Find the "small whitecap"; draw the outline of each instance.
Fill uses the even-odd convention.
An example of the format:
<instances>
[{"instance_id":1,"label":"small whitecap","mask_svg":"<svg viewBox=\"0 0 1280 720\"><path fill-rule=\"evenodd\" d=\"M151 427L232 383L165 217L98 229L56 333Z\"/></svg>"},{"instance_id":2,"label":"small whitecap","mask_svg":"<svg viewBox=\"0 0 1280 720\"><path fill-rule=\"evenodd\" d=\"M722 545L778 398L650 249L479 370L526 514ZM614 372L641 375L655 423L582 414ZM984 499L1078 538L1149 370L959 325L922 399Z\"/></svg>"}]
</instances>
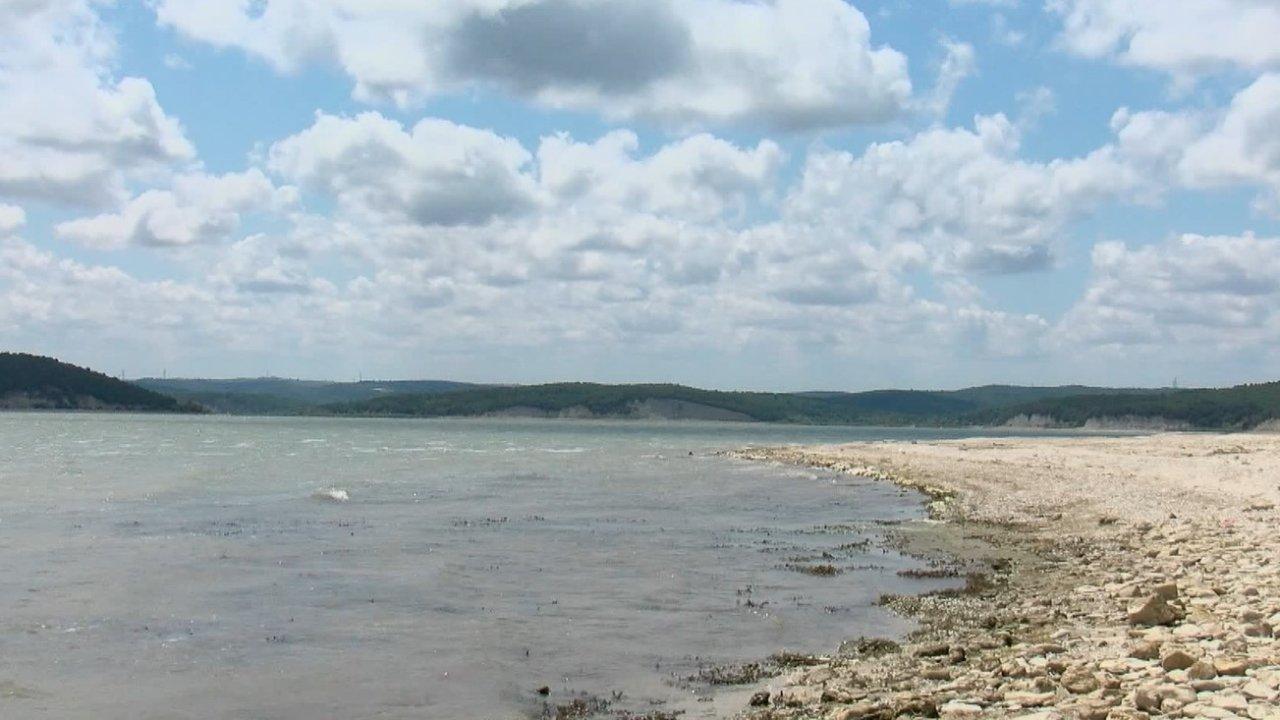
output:
<instances>
[{"instance_id":1,"label":"small whitecap","mask_svg":"<svg viewBox=\"0 0 1280 720\"><path fill-rule=\"evenodd\" d=\"M349 494L346 490L334 488L325 489L319 490L312 494L313 499L339 503L347 502L350 498Z\"/></svg>"}]
</instances>

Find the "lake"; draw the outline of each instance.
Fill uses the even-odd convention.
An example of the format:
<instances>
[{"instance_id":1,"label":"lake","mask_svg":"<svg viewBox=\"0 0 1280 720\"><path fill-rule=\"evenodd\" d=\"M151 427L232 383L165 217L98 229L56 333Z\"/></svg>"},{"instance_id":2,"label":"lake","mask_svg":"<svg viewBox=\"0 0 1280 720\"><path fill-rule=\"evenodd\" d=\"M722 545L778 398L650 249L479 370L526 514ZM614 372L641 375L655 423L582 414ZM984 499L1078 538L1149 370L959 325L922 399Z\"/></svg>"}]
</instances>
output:
<instances>
[{"instance_id":1,"label":"lake","mask_svg":"<svg viewBox=\"0 0 1280 720\"><path fill-rule=\"evenodd\" d=\"M780 650L827 653L849 636L901 634L909 626L874 605L881 593L926 591L944 581L903 578L898 571L919 565L877 544L885 524L923 517L921 499L887 484L803 469L750 464L717 456L714 452L746 445L961 436L963 432L710 423L262 418L13 413L0 415L0 714L9 718L528 718L581 694L612 699L616 711L684 710L691 719L724 712L725 703L698 701L713 689L684 680L710 664L754 661ZM821 577L795 569L831 563L842 573Z\"/></svg>"}]
</instances>

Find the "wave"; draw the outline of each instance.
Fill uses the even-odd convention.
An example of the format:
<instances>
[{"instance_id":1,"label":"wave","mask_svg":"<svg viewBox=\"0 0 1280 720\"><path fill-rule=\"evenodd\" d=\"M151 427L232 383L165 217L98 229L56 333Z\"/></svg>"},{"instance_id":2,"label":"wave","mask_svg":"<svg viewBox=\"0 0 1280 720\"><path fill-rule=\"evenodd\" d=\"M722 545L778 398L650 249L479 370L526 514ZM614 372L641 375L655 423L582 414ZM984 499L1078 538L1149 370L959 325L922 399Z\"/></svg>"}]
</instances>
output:
<instances>
[{"instance_id":1,"label":"wave","mask_svg":"<svg viewBox=\"0 0 1280 720\"><path fill-rule=\"evenodd\" d=\"M318 490L311 495L313 499L330 502L341 503L348 502L350 498L349 494L346 490L334 488Z\"/></svg>"}]
</instances>

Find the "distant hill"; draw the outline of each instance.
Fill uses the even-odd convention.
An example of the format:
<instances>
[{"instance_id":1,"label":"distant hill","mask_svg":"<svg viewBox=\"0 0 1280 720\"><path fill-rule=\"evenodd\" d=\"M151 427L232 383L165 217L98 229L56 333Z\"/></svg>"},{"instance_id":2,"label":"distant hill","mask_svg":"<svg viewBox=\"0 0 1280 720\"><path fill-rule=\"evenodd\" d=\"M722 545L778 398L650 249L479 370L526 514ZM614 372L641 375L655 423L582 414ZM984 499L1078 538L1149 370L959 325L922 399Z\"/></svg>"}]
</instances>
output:
<instances>
[{"instance_id":1,"label":"distant hill","mask_svg":"<svg viewBox=\"0 0 1280 720\"><path fill-rule=\"evenodd\" d=\"M320 405L361 401L393 394L433 394L478 387L472 384L438 380L338 382L298 380L282 378L265 377L230 379L176 379L143 378L134 382L142 387L180 399L198 403L215 412L233 414L273 415L299 413Z\"/></svg>"},{"instance_id":2,"label":"distant hill","mask_svg":"<svg viewBox=\"0 0 1280 720\"><path fill-rule=\"evenodd\" d=\"M818 424L953 425L969 422L969 418L1002 402L1059 397L1073 391L1059 388L1017 388L998 386L950 392L889 390L857 393L827 392L780 393L712 391L671 384L604 385L588 383L562 383L542 385L474 388L433 395L392 395L363 401L333 404L316 409L318 413L346 415L435 417L501 415L505 416L708 419Z\"/></svg>"},{"instance_id":3,"label":"distant hill","mask_svg":"<svg viewBox=\"0 0 1280 720\"><path fill-rule=\"evenodd\" d=\"M195 406L100 373L46 357L27 354L0 352L0 409L110 410L146 412L190 412L199 410Z\"/></svg>"},{"instance_id":4,"label":"distant hill","mask_svg":"<svg viewBox=\"0 0 1280 720\"><path fill-rule=\"evenodd\" d=\"M991 425L1010 424L1076 428L1081 427L1142 427L1154 429L1250 430L1280 420L1280 381L1218 389L1167 390L1142 393L1122 393L1092 394L1043 399L989 410L971 415L968 420L974 423Z\"/></svg>"},{"instance_id":5,"label":"distant hill","mask_svg":"<svg viewBox=\"0 0 1280 720\"><path fill-rule=\"evenodd\" d=\"M436 380L339 383L278 378L208 379L145 379L130 383L47 357L0 352L0 409L77 409L176 412L212 411L231 414L420 417L504 416L509 417L728 420L812 424L1248 430L1264 427L1280 429L1280 381L1218 389L1118 389L1083 386L1038 387L991 385L951 391L884 390L865 392L816 391L793 393L717 391L672 384L629 384L563 383L518 386L473 384Z\"/></svg>"}]
</instances>

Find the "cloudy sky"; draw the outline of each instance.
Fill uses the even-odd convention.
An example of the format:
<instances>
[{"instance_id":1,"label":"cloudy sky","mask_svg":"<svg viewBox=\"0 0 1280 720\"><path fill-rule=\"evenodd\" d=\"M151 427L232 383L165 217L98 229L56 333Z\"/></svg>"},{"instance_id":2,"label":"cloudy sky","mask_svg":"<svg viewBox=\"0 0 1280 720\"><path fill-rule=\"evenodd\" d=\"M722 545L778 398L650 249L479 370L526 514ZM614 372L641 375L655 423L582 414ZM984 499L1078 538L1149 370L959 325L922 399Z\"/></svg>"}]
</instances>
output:
<instances>
[{"instance_id":1,"label":"cloudy sky","mask_svg":"<svg viewBox=\"0 0 1280 720\"><path fill-rule=\"evenodd\" d=\"M0 347L43 353L129 376L437 377L481 381L676 381L703 386L784 389L948 388L980 383L1223 384L1280 377L1280 24L1280 4L1268 0L123 0L0 0Z\"/></svg>"}]
</instances>

